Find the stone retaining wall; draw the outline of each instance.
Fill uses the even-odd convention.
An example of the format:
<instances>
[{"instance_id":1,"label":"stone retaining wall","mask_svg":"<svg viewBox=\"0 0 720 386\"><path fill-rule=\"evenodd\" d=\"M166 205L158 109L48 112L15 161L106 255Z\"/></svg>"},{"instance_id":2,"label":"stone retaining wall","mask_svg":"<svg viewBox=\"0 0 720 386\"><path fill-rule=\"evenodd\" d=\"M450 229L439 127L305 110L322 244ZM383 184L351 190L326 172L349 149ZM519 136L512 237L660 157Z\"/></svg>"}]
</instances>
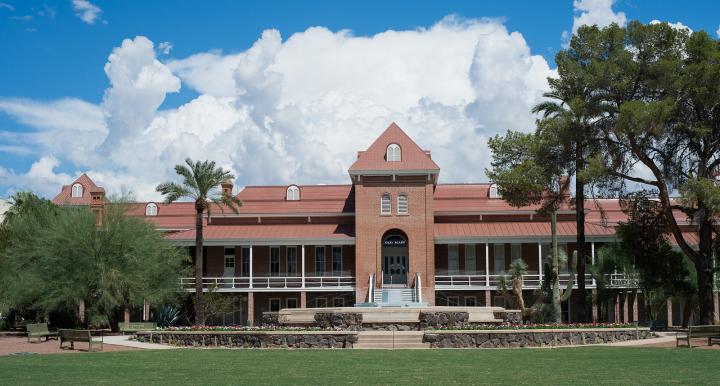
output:
<instances>
[{"instance_id":1,"label":"stone retaining wall","mask_svg":"<svg viewBox=\"0 0 720 386\"><path fill-rule=\"evenodd\" d=\"M137 340L143 342L166 344L185 347L216 347L239 348L352 348L357 341L357 334L349 332L342 333L309 331L305 332L285 331L232 331L222 332L200 331L190 332L138 332Z\"/></svg>"},{"instance_id":2,"label":"stone retaining wall","mask_svg":"<svg viewBox=\"0 0 720 386\"><path fill-rule=\"evenodd\" d=\"M565 346L607 343L651 338L650 330L646 328L623 328L613 329L609 329L546 330L542 329L534 330L494 330L472 331L444 331L426 332L422 341L429 343L432 348L497 348Z\"/></svg>"}]
</instances>

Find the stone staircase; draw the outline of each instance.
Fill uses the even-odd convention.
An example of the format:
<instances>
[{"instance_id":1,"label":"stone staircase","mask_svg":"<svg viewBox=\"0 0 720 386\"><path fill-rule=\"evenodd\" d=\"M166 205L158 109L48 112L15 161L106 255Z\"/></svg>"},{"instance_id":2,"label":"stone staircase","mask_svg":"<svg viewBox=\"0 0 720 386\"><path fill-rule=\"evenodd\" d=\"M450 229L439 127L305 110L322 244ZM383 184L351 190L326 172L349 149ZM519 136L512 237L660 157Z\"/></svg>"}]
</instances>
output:
<instances>
[{"instance_id":1,"label":"stone staircase","mask_svg":"<svg viewBox=\"0 0 720 386\"><path fill-rule=\"evenodd\" d=\"M376 290L374 294L374 302L381 306L389 307L396 306L398 307L415 305L417 301L415 294L415 290L411 288L382 288Z\"/></svg>"},{"instance_id":2,"label":"stone staircase","mask_svg":"<svg viewBox=\"0 0 720 386\"><path fill-rule=\"evenodd\" d=\"M430 347L430 343L423 343L424 331L362 331L358 333L358 341L352 346L356 349L421 349Z\"/></svg>"}]
</instances>

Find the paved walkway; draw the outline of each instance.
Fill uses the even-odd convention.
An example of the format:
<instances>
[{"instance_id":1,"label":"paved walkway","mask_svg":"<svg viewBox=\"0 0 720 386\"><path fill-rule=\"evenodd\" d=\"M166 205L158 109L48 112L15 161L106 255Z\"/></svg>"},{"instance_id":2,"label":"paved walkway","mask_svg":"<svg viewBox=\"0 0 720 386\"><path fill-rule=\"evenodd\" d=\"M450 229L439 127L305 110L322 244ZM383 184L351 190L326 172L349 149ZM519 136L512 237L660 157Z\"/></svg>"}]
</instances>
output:
<instances>
[{"instance_id":1,"label":"paved walkway","mask_svg":"<svg viewBox=\"0 0 720 386\"><path fill-rule=\"evenodd\" d=\"M174 349L178 347L176 347L167 345L151 343L147 343L130 340L131 335L119 335L115 336L109 336L105 337L105 343L120 346L136 348L145 349L157 349L161 350L168 349Z\"/></svg>"}]
</instances>

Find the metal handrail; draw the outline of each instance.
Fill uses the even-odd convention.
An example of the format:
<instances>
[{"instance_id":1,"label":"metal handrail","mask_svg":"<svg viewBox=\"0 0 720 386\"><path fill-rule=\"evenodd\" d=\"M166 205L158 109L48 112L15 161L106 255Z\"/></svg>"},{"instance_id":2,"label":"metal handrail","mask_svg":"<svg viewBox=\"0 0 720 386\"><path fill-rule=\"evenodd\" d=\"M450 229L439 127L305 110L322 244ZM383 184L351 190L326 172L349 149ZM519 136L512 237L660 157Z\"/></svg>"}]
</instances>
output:
<instances>
[{"instance_id":1,"label":"metal handrail","mask_svg":"<svg viewBox=\"0 0 720 386\"><path fill-rule=\"evenodd\" d=\"M415 288L416 292L416 300L418 303L422 303L422 290L421 277L419 272L416 272Z\"/></svg>"}]
</instances>

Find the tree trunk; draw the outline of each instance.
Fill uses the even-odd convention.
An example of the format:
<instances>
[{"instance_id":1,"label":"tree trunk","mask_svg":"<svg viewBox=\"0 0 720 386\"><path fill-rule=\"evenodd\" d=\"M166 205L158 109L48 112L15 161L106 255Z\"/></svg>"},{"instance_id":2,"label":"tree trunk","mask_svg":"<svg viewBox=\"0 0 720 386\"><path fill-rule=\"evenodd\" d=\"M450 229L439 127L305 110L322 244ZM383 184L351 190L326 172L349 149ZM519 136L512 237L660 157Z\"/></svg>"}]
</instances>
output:
<instances>
[{"instance_id":1,"label":"tree trunk","mask_svg":"<svg viewBox=\"0 0 720 386\"><path fill-rule=\"evenodd\" d=\"M713 270L712 263L713 259L712 232L712 223L707 215L707 209L703 208L702 202L699 205L700 210L705 212L701 216L699 231L699 255L695 262L695 266L697 273L699 312L698 319L696 324L705 325L712 324L714 308L713 303Z\"/></svg>"},{"instance_id":2,"label":"tree trunk","mask_svg":"<svg viewBox=\"0 0 720 386\"><path fill-rule=\"evenodd\" d=\"M562 323L561 297L559 278L559 255L557 235L557 214L555 210L551 214L551 229L552 251L551 269L552 273L552 316L554 323Z\"/></svg>"},{"instance_id":3,"label":"tree trunk","mask_svg":"<svg viewBox=\"0 0 720 386\"><path fill-rule=\"evenodd\" d=\"M196 202L195 206L196 210L196 218L195 269L195 304L194 308L195 312L195 323L198 325L205 325L205 310L203 288L203 240L202 215L204 210L204 206L200 202Z\"/></svg>"},{"instance_id":4,"label":"tree trunk","mask_svg":"<svg viewBox=\"0 0 720 386\"><path fill-rule=\"evenodd\" d=\"M584 201L585 201L584 186L584 182L579 178L578 173L584 168L583 159L583 151L582 146L578 144L576 155L576 214L577 242L576 251L577 249L577 268L579 300L578 309L578 320L583 323L588 322L587 317L587 307L585 281L586 263L585 224Z\"/></svg>"}]
</instances>

